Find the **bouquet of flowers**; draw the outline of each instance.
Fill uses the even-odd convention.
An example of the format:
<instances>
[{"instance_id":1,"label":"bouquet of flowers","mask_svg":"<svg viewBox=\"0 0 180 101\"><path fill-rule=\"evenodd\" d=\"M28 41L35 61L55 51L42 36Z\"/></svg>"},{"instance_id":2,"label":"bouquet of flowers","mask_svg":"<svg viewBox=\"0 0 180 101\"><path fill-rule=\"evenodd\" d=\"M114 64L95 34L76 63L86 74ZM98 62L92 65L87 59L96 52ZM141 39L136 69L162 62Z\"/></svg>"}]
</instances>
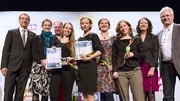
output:
<instances>
[{"instance_id":1,"label":"bouquet of flowers","mask_svg":"<svg viewBox=\"0 0 180 101\"><path fill-rule=\"evenodd\" d=\"M130 38L129 43L126 47L126 55L129 55L130 49L131 49L130 46L132 44L133 40L131 39ZM124 64L125 62L126 58L125 60L124 58Z\"/></svg>"}]
</instances>

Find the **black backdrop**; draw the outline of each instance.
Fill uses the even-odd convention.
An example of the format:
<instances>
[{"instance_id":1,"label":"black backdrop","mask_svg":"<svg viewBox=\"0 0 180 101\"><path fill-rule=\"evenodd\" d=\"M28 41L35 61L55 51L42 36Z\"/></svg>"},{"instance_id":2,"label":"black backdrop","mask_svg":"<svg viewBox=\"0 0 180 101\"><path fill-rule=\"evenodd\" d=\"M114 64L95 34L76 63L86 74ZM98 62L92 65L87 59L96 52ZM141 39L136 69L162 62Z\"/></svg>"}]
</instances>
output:
<instances>
[{"instance_id":1,"label":"black backdrop","mask_svg":"<svg viewBox=\"0 0 180 101\"><path fill-rule=\"evenodd\" d=\"M175 15L175 19L174 19L176 23L180 23L180 13L179 8L180 10L180 4L178 1L178 0L144 0L10 0L2 0L0 3L0 11L77 11L75 12L82 11L159 11L162 7L167 6L168 6L174 9Z\"/></svg>"}]
</instances>

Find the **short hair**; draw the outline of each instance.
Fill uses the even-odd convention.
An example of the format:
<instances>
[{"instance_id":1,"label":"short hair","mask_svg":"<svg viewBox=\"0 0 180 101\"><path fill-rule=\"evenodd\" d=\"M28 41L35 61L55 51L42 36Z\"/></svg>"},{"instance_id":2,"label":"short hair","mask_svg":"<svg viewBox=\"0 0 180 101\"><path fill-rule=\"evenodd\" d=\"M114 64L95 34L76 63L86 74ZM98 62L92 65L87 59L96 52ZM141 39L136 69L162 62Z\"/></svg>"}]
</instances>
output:
<instances>
[{"instance_id":1,"label":"short hair","mask_svg":"<svg viewBox=\"0 0 180 101\"><path fill-rule=\"evenodd\" d=\"M23 14L24 15L28 17L30 21L30 16L26 13L21 13L19 16L19 20Z\"/></svg>"},{"instance_id":2,"label":"short hair","mask_svg":"<svg viewBox=\"0 0 180 101\"><path fill-rule=\"evenodd\" d=\"M109 29L110 27L110 21L106 18L102 18L98 21L98 25L100 25L101 21L106 20L108 21ZM99 29L100 31L100 28Z\"/></svg>"},{"instance_id":3,"label":"short hair","mask_svg":"<svg viewBox=\"0 0 180 101\"><path fill-rule=\"evenodd\" d=\"M42 21L42 25L40 26L44 26L43 25L46 21L50 22L50 23L52 27L52 21L49 19L45 19Z\"/></svg>"},{"instance_id":4,"label":"short hair","mask_svg":"<svg viewBox=\"0 0 180 101\"><path fill-rule=\"evenodd\" d=\"M80 19L80 23L81 25L81 21L84 19L86 19L90 21L88 22L92 25L93 23L91 19L87 17L83 17ZM93 27L91 26L89 30L93 29L91 28Z\"/></svg>"},{"instance_id":5,"label":"short hair","mask_svg":"<svg viewBox=\"0 0 180 101\"><path fill-rule=\"evenodd\" d=\"M61 21L56 21L55 20L54 25L57 23L63 26L63 22Z\"/></svg>"},{"instance_id":6,"label":"short hair","mask_svg":"<svg viewBox=\"0 0 180 101\"><path fill-rule=\"evenodd\" d=\"M162 12L167 10L170 11L171 14L174 14L174 12L172 8L167 6L163 7L160 11L160 16Z\"/></svg>"}]
</instances>

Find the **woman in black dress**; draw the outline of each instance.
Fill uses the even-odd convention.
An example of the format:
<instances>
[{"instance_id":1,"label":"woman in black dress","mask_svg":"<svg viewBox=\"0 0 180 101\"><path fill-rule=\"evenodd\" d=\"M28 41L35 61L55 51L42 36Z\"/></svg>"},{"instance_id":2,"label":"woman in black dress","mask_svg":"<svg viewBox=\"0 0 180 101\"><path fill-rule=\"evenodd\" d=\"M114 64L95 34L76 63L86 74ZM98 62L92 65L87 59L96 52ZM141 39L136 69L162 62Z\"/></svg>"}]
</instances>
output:
<instances>
[{"instance_id":1,"label":"woman in black dress","mask_svg":"<svg viewBox=\"0 0 180 101\"><path fill-rule=\"evenodd\" d=\"M64 101L72 101L72 93L73 85L75 80L74 71L73 73L73 68L67 63L68 64L63 64L61 69L55 69L51 71L52 75L51 74L50 91L50 95L51 101L58 101L60 85L61 85L61 81L63 84L64 90ZM60 38L60 39L51 40L53 41L52 46L59 47L61 47L62 51L62 58L68 61L68 59L72 59L69 57L75 57L74 45L74 41L75 41L73 25L69 22L68 22L63 25L63 32ZM60 80L62 79L62 81Z\"/></svg>"},{"instance_id":2,"label":"woman in black dress","mask_svg":"<svg viewBox=\"0 0 180 101\"><path fill-rule=\"evenodd\" d=\"M78 66L79 67L80 81L78 81L78 91L83 93L84 101L93 101L95 100L94 93L95 92L97 91L97 66L96 57L100 56L104 51L103 47L101 43L97 34L93 33L90 32L90 31L92 27L92 20L90 18L84 17L80 19L80 25L82 30L84 31L83 36L78 39L78 41L82 41L87 40L92 41L92 45L94 53L88 57L86 55L82 55L81 59Z\"/></svg>"}]
</instances>

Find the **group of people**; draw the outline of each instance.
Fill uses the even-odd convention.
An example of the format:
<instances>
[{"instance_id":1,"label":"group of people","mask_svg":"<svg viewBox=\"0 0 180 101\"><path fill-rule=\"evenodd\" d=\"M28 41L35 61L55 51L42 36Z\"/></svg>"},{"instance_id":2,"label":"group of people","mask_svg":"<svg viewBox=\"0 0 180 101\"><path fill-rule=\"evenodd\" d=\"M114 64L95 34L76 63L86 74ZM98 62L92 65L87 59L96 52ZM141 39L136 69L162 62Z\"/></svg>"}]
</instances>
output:
<instances>
[{"instance_id":1,"label":"group of people","mask_svg":"<svg viewBox=\"0 0 180 101\"><path fill-rule=\"evenodd\" d=\"M41 34L37 35L33 32L27 29L27 27L30 22L29 14L23 13L19 16L19 22L20 26L16 29L8 30L8 32L5 40L2 54L1 71L5 78L4 97L4 101L23 101L24 90L25 90L28 79L30 76L29 91L33 93L32 100L35 101L39 101L39 95L42 96L41 101L48 101L48 97L50 94L50 101L58 101L61 83L63 84L64 92L64 101L72 101L72 95L73 85L76 80L78 87L78 92L82 92L85 101L95 101L94 92L100 92L100 97L101 101L115 101L113 95L113 94L118 92L121 101L130 101L129 94L129 87L130 87L133 99L133 101L155 101L155 92L158 91L158 66L159 68L163 83L163 101L175 101L174 95L176 79L176 75L180 80L180 58L179 53L180 49L178 44L180 28L180 25L173 22L174 14L172 8L165 6L160 11L160 18L164 28L156 35L152 33L153 26L150 20L146 17L141 18L138 22L136 29L138 34L133 36L132 25L126 20L122 20L117 23L116 29L116 36L108 32L110 28L110 21L106 18L101 18L98 23L100 33L98 34L91 32L93 21L87 17L82 17L80 20L80 26L84 34L75 41L75 37L73 25L69 22L63 24L60 20L53 23L50 19L44 19L41 26L42 28ZM75 55L75 49L74 42L87 40L92 42L92 47L93 53L89 56L83 54L80 60L77 60L78 70L78 79L76 78L74 70L69 64L62 65L62 68L58 69L46 69L46 52L47 48L51 48L62 47L62 58L66 58L70 61ZM51 31L53 25L55 34L54 35ZM25 40L22 38L25 33ZM15 95L13 95L15 91Z\"/></svg>"}]
</instances>

